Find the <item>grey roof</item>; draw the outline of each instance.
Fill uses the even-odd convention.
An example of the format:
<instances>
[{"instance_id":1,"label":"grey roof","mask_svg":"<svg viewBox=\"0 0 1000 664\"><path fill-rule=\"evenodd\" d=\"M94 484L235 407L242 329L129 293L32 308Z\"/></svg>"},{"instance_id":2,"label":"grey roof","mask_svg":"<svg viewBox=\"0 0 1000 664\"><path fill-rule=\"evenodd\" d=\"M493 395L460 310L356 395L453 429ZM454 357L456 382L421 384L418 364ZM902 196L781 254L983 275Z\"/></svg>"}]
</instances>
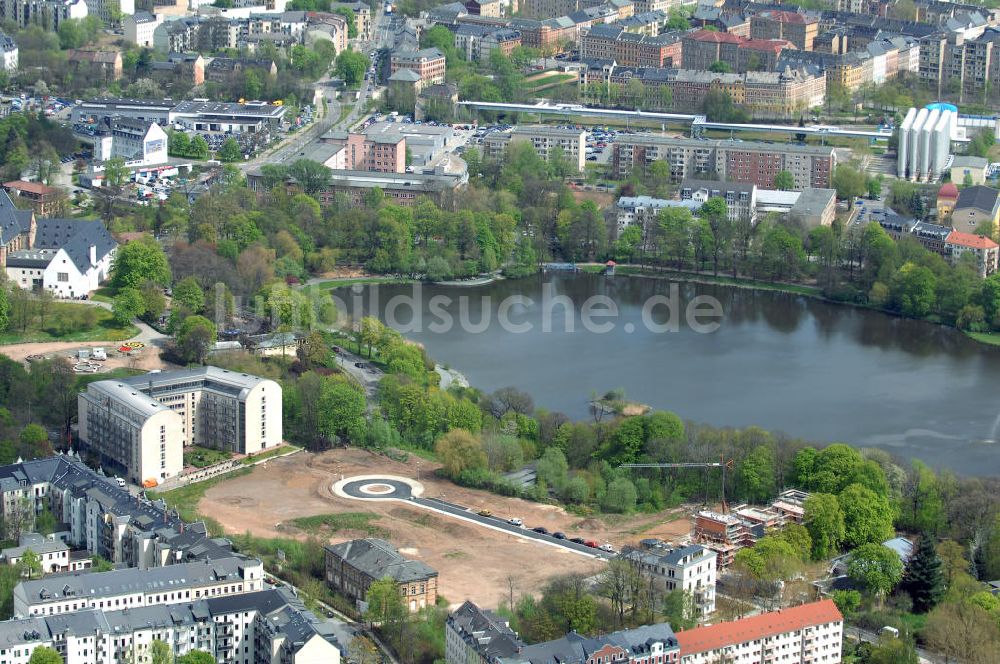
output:
<instances>
[{"instance_id":1,"label":"grey roof","mask_svg":"<svg viewBox=\"0 0 1000 664\"><path fill-rule=\"evenodd\" d=\"M14 204L6 190L0 189L0 244L7 244L20 234L28 232L33 214L32 210L20 210Z\"/></svg>"},{"instance_id":2,"label":"grey roof","mask_svg":"<svg viewBox=\"0 0 1000 664\"><path fill-rule=\"evenodd\" d=\"M412 70L407 68L403 68L398 70L389 77L388 81L417 82L421 80L421 76Z\"/></svg>"},{"instance_id":3,"label":"grey roof","mask_svg":"<svg viewBox=\"0 0 1000 664\"><path fill-rule=\"evenodd\" d=\"M255 375L228 370L213 366L203 366L171 371L165 371L158 373L150 373L121 379L122 383L143 390L152 390L154 395L169 390L179 384L187 384L194 380L203 380L203 387L225 392L234 396L239 395L244 390L249 390L264 382L270 380Z\"/></svg>"},{"instance_id":4,"label":"grey roof","mask_svg":"<svg viewBox=\"0 0 1000 664\"><path fill-rule=\"evenodd\" d=\"M132 16L134 23L139 24L147 23L151 23L156 21L156 17L148 11L136 11Z\"/></svg>"},{"instance_id":5,"label":"grey roof","mask_svg":"<svg viewBox=\"0 0 1000 664\"><path fill-rule=\"evenodd\" d=\"M243 578L242 569L260 562L236 557L231 557L209 561L195 561L142 570L134 568L121 569L105 572L80 572L21 582L14 590L15 597L20 597L26 605L32 606L70 598L106 598L131 593L146 593L191 588L214 583L224 580L238 580Z\"/></svg>"},{"instance_id":6,"label":"grey roof","mask_svg":"<svg viewBox=\"0 0 1000 664\"><path fill-rule=\"evenodd\" d=\"M730 181L707 181L692 179L684 179L680 187L681 191L688 189L693 191L705 189L710 192L717 191L723 194L727 192L746 193L751 193L757 186L753 183L749 183Z\"/></svg>"},{"instance_id":7,"label":"grey roof","mask_svg":"<svg viewBox=\"0 0 1000 664\"><path fill-rule=\"evenodd\" d=\"M951 167L975 169L985 169L989 163L988 159L974 156L955 156Z\"/></svg>"},{"instance_id":8,"label":"grey roof","mask_svg":"<svg viewBox=\"0 0 1000 664\"><path fill-rule=\"evenodd\" d=\"M832 189L814 188L805 188L790 210L790 214L797 215L812 216L819 215L830 206L836 195L836 191Z\"/></svg>"},{"instance_id":9,"label":"grey roof","mask_svg":"<svg viewBox=\"0 0 1000 664\"><path fill-rule=\"evenodd\" d=\"M491 662L498 658L514 656L524 645L505 620L491 611L480 608L469 600L448 616L447 622L450 628L454 631L486 661Z\"/></svg>"},{"instance_id":10,"label":"grey roof","mask_svg":"<svg viewBox=\"0 0 1000 664\"><path fill-rule=\"evenodd\" d=\"M934 240L945 241L953 229L948 226L944 226L922 221L918 221L912 227L911 234L924 238Z\"/></svg>"},{"instance_id":11,"label":"grey roof","mask_svg":"<svg viewBox=\"0 0 1000 664\"><path fill-rule=\"evenodd\" d=\"M415 51L405 50L399 50L392 53L392 59L407 60L434 59L439 58L445 58L444 53L435 47L431 47Z\"/></svg>"},{"instance_id":12,"label":"grey roof","mask_svg":"<svg viewBox=\"0 0 1000 664\"><path fill-rule=\"evenodd\" d=\"M722 139L712 140L701 140L692 138L674 137L648 133L639 133L620 136L616 139L616 145L656 145L673 146L706 149L728 149L744 151L778 152L783 153L806 154L821 156L830 156L834 155L834 149L829 146L766 143L762 142L748 141L737 143Z\"/></svg>"},{"instance_id":13,"label":"grey roof","mask_svg":"<svg viewBox=\"0 0 1000 664\"><path fill-rule=\"evenodd\" d=\"M514 656L502 659L504 663L524 662L532 664L566 664L587 661L591 654L610 644L622 648L631 655L641 657L649 652L654 644L662 643L665 652L675 651L679 649L679 644L673 631L667 623L661 623L590 638L571 632L561 639L527 646Z\"/></svg>"},{"instance_id":14,"label":"grey roof","mask_svg":"<svg viewBox=\"0 0 1000 664\"><path fill-rule=\"evenodd\" d=\"M417 581L437 576L437 572L423 562L405 559L388 541L376 538L365 538L325 547L327 551L373 578L378 579L388 576L399 582Z\"/></svg>"},{"instance_id":15,"label":"grey roof","mask_svg":"<svg viewBox=\"0 0 1000 664\"><path fill-rule=\"evenodd\" d=\"M995 213L1000 202L998 195L1000 191L986 186L976 185L961 190L955 207L956 211L966 208L973 208L985 211L989 213Z\"/></svg>"},{"instance_id":16,"label":"grey roof","mask_svg":"<svg viewBox=\"0 0 1000 664\"><path fill-rule=\"evenodd\" d=\"M77 268L84 273L91 267L90 258L90 246L96 246L96 257L99 262L116 248L117 244L101 221L90 220L42 219L37 222L34 248L64 250Z\"/></svg>"},{"instance_id":17,"label":"grey roof","mask_svg":"<svg viewBox=\"0 0 1000 664\"><path fill-rule=\"evenodd\" d=\"M40 555L68 551L70 547L63 540L46 540L42 542L25 544L16 547L6 548L0 552L0 558L8 561L13 558L19 558L25 554L28 550Z\"/></svg>"}]
</instances>

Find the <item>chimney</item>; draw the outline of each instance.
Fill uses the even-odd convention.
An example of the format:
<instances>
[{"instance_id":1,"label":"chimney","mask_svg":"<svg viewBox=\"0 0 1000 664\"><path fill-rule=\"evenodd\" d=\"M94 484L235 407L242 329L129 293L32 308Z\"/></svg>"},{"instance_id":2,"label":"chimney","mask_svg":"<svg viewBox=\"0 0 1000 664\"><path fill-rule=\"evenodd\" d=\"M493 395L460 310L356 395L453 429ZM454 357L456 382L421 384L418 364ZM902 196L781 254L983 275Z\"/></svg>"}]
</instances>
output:
<instances>
[{"instance_id":1,"label":"chimney","mask_svg":"<svg viewBox=\"0 0 1000 664\"><path fill-rule=\"evenodd\" d=\"M90 261L91 267L97 267L97 249L95 244L91 244L89 247L89 251Z\"/></svg>"}]
</instances>

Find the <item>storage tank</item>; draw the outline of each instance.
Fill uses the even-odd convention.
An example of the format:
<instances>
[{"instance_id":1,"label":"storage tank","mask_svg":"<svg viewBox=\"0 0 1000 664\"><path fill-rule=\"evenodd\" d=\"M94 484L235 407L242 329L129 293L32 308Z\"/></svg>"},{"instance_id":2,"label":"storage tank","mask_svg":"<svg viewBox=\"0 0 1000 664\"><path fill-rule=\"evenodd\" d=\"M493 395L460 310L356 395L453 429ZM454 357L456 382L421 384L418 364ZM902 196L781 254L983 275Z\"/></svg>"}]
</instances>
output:
<instances>
[{"instance_id":1,"label":"storage tank","mask_svg":"<svg viewBox=\"0 0 1000 664\"><path fill-rule=\"evenodd\" d=\"M932 133L931 167L928 177L929 182L935 180L941 175L945 168L950 155L951 141L951 127L956 115L949 109L943 109Z\"/></svg>"},{"instance_id":2,"label":"storage tank","mask_svg":"<svg viewBox=\"0 0 1000 664\"><path fill-rule=\"evenodd\" d=\"M925 106L929 110L938 109L943 115L946 111L950 111L949 136L951 140L956 140L958 137L957 133L959 112L958 107L952 104L944 102L935 102Z\"/></svg>"},{"instance_id":3,"label":"storage tank","mask_svg":"<svg viewBox=\"0 0 1000 664\"><path fill-rule=\"evenodd\" d=\"M909 178L912 180L919 179L922 166L922 162L920 157L921 143L921 135L923 127L929 115L929 111L925 108L919 110L910 133L910 138L908 147L909 155L908 159L909 167Z\"/></svg>"}]
</instances>

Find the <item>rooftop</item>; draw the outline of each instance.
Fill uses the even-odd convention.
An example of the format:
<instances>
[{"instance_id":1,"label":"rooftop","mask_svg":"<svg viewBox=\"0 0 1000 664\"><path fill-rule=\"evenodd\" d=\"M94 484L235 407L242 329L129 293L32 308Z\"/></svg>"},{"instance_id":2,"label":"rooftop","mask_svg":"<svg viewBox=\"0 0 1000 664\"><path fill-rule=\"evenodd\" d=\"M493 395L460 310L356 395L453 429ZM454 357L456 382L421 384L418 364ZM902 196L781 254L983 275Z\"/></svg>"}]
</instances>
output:
<instances>
[{"instance_id":1,"label":"rooftop","mask_svg":"<svg viewBox=\"0 0 1000 664\"><path fill-rule=\"evenodd\" d=\"M957 200L959 192L957 187L953 182L949 182L942 185L938 193L938 198Z\"/></svg>"},{"instance_id":2,"label":"rooftop","mask_svg":"<svg viewBox=\"0 0 1000 664\"><path fill-rule=\"evenodd\" d=\"M946 241L947 244L960 246L980 250L994 249L998 248L998 244L988 237L979 235L961 232L952 230L948 235Z\"/></svg>"},{"instance_id":3,"label":"rooftop","mask_svg":"<svg viewBox=\"0 0 1000 664\"><path fill-rule=\"evenodd\" d=\"M973 208L985 211L992 214L997 208L1000 203L1000 191L986 186L977 185L963 189L959 194L956 205L956 211L966 208Z\"/></svg>"},{"instance_id":4,"label":"rooftop","mask_svg":"<svg viewBox=\"0 0 1000 664\"><path fill-rule=\"evenodd\" d=\"M437 572L423 562L405 559L388 541L376 538L364 538L325 547L328 551L371 577L376 579L389 576L398 582L409 582L437 576Z\"/></svg>"},{"instance_id":5,"label":"rooftop","mask_svg":"<svg viewBox=\"0 0 1000 664\"><path fill-rule=\"evenodd\" d=\"M680 632L676 635L681 647L682 654L687 655L714 651L729 645L744 643L802 629L804 627L842 621L842 615L832 600L823 600L799 606L762 614L731 622L725 622Z\"/></svg>"},{"instance_id":6,"label":"rooftop","mask_svg":"<svg viewBox=\"0 0 1000 664\"><path fill-rule=\"evenodd\" d=\"M58 189L48 186L43 183L20 180L7 182L2 185L6 189L12 189L42 196L57 193Z\"/></svg>"}]
</instances>

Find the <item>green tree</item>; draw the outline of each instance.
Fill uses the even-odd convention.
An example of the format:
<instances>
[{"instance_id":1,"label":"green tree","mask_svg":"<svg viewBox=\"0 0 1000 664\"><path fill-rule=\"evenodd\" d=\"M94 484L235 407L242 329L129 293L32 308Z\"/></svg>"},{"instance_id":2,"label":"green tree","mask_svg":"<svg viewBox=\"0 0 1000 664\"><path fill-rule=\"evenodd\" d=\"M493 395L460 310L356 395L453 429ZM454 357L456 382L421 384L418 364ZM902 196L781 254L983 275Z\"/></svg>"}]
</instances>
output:
<instances>
[{"instance_id":1,"label":"green tree","mask_svg":"<svg viewBox=\"0 0 1000 664\"><path fill-rule=\"evenodd\" d=\"M812 556L814 560L825 560L837 553L846 535L845 517L838 500L837 496L823 493L813 493L805 500L805 524L812 541Z\"/></svg>"},{"instance_id":2,"label":"green tree","mask_svg":"<svg viewBox=\"0 0 1000 664\"><path fill-rule=\"evenodd\" d=\"M442 463L445 473L451 477L456 477L465 471L484 469L487 465L487 459L480 439L468 431L460 429L454 429L440 436L435 444L435 451Z\"/></svg>"},{"instance_id":3,"label":"green tree","mask_svg":"<svg viewBox=\"0 0 1000 664\"><path fill-rule=\"evenodd\" d=\"M709 67L709 71L715 73L732 73L732 68L727 62L721 61L714 61Z\"/></svg>"},{"instance_id":4,"label":"green tree","mask_svg":"<svg viewBox=\"0 0 1000 664\"><path fill-rule=\"evenodd\" d=\"M693 597L690 593L678 588L668 592L664 595L661 610L666 620L673 629L680 631L695 628L698 623L698 615L697 608Z\"/></svg>"},{"instance_id":5,"label":"green tree","mask_svg":"<svg viewBox=\"0 0 1000 664\"><path fill-rule=\"evenodd\" d=\"M217 661L211 653L203 650L190 650L185 654L175 659L176 664L217 664Z\"/></svg>"},{"instance_id":6,"label":"green tree","mask_svg":"<svg viewBox=\"0 0 1000 664\"><path fill-rule=\"evenodd\" d=\"M867 181L864 173L860 171L852 165L848 164L838 164L835 169L832 181L833 186L837 192L837 197L843 200L847 200L852 207L856 198L861 196L867 191Z\"/></svg>"},{"instance_id":7,"label":"green tree","mask_svg":"<svg viewBox=\"0 0 1000 664\"><path fill-rule=\"evenodd\" d=\"M616 513L627 513L633 511L635 508L637 497L637 492L634 484L628 478L618 478L611 481L608 485L601 504L604 510Z\"/></svg>"},{"instance_id":8,"label":"green tree","mask_svg":"<svg viewBox=\"0 0 1000 664\"><path fill-rule=\"evenodd\" d=\"M852 552L848 570L849 576L855 581L863 586L880 601L898 585L903 575L903 565L898 555L892 550L879 543L873 543L862 544Z\"/></svg>"},{"instance_id":9,"label":"green tree","mask_svg":"<svg viewBox=\"0 0 1000 664\"><path fill-rule=\"evenodd\" d=\"M349 7L336 7L331 11L344 17L347 24L348 32L348 39L355 39L358 35L358 31L356 23L356 19L354 11Z\"/></svg>"},{"instance_id":10,"label":"green tree","mask_svg":"<svg viewBox=\"0 0 1000 664\"><path fill-rule=\"evenodd\" d=\"M339 437L342 441L356 443L363 440L366 426L366 400L362 391L339 376L329 376L324 379L319 401L319 431L328 438Z\"/></svg>"},{"instance_id":11,"label":"green tree","mask_svg":"<svg viewBox=\"0 0 1000 664\"><path fill-rule=\"evenodd\" d=\"M44 572L40 556L32 550L28 549L24 553L18 563L18 570L21 577L28 579L36 579L42 577Z\"/></svg>"},{"instance_id":12,"label":"green tree","mask_svg":"<svg viewBox=\"0 0 1000 664\"><path fill-rule=\"evenodd\" d=\"M350 49L346 49L337 56L335 63L335 72L338 77L344 80L347 86L353 88L358 88L364 79L365 72L369 68L370 62L369 58L364 54Z\"/></svg>"},{"instance_id":13,"label":"green tree","mask_svg":"<svg viewBox=\"0 0 1000 664\"><path fill-rule=\"evenodd\" d=\"M37 646L34 649L29 660L29 664L63 664L64 661L61 655L55 650L46 646Z\"/></svg>"},{"instance_id":14,"label":"green tree","mask_svg":"<svg viewBox=\"0 0 1000 664\"><path fill-rule=\"evenodd\" d=\"M174 664L174 654L170 645L163 641L158 639L151 642L150 647L150 664Z\"/></svg>"},{"instance_id":15,"label":"green tree","mask_svg":"<svg viewBox=\"0 0 1000 664\"><path fill-rule=\"evenodd\" d=\"M769 536L758 541L756 545L742 549L735 555L735 561L747 569L753 577L759 580L771 582L786 581L792 578L802 567L802 560L800 554L787 542L777 537Z\"/></svg>"},{"instance_id":16,"label":"green tree","mask_svg":"<svg viewBox=\"0 0 1000 664\"><path fill-rule=\"evenodd\" d=\"M140 288L145 281L149 280L164 287L170 284L171 274L169 263L163 249L155 239L148 236L128 243L118 248L112 270L112 283L115 287L122 288L128 287Z\"/></svg>"},{"instance_id":17,"label":"green tree","mask_svg":"<svg viewBox=\"0 0 1000 664\"><path fill-rule=\"evenodd\" d=\"M795 186L793 174L789 171L783 170L775 175L773 186L775 189L782 190L792 190Z\"/></svg>"},{"instance_id":18,"label":"green tree","mask_svg":"<svg viewBox=\"0 0 1000 664\"><path fill-rule=\"evenodd\" d=\"M850 618L854 616L860 608L862 598L860 593L856 590L835 590L832 594L832 599L845 618Z\"/></svg>"},{"instance_id":19,"label":"green tree","mask_svg":"<svg viewBox=\"0 0 1000 664\"><path fill-rule=\"evenodd\" d=\"M294 178L296 182L307 195L314 196L329 185L331 174L330 169L320 163L306 159L298 159L288 169L288 175Z\"/></svg>"},{"instance_id":20,"label":"green tree","mask_svg":"<svg viewBox=\"0 0 1000 664\"><path fill-rule=\"evenodd\" d=\"M397 582L391 577L387 576L370 584L366 596L366 600L368 604L364 617L369 623L379 625L389 632L406 618L406 608L401 597Z\"/></svg>"},{"instance_id":21,"label":"green tree","mask_svg":"<svg viewBox=\"0 0 1000 664\"><path fill-rule=\"evenodd\" d=\"M935 607L941 599L945 588L945 583L942 571L942 562L934 546L934 538L927 533L921 536L916 549L911 556L907 564L901 587L909 594L913 601L913 608L916 613L926 613Z\"/></svg>"},{"instance_id":22,"label":"green tree","mask_svg":"<svg viewBox=\"0 0 1000 664\"><path fill-rule=\"evenodd\" d=\"M744 499L750 502L759 503L765 502L771 498L775 491L775 484L774 469L776 464L773 449L764 445L759 445L750 452L737 468L737 484L738 490Z\"/></svg>"},{"instance_id":23,"label":"green tree","mask_svg":"<svg viewBox=\"0 0 1000 664\"><path fill-rule=\"evenodd\" d=\"M845 532L844 541L850 546L855 547L870 543L880 543L891 538L894 534L893 523L895 511L888 499L859 484L852 484L843 490L837 498L844 515Z\"/></svg>"},{"instance_id":24,"label":"green tree","mask_svg":"<svg viewBox=\"0 0 1000 664\"><path fill-rule=\"evenodd\" d=\"M932 311L936 301L936 294L937 278L929 268L907 261L893 276L890 288L890 300L892 307L905 315L915 317L924 317Z\"/></svg>"},{"instance_id":25,"label":"green tree","mask_svg":"<svg viewBox=\"0 0 1000 664\"><path fill-rule=\"evenodd\" d=\"M176 336L177 352L186 363L204 363L210 349L217 339L217 330L215 324L203 316L191 315L184 319Z\"/></svg>"},{"instance_id":26,"label":"green tree","mask_svg":"<svg viewBox=\"0 0 1000 664\"><path fill-rule=\"evenodd\" d=\"M906 639L883 636L870 650L864 660L864 664L919 664L920 659L913 643Z\"/></svg>"},{"instance_id":27,"label":"green tree","mask_svg":"<svg viewBox=\"0 0 1000 664\"><path fill-rule=\"evenodd\" d=\"M127 287L121 289L114 298L112 308L114 319L119 325L124 326L128 324L135 318L142 315L145 311L145 301L142 294L139 289L132 287Z\"/></svg>"},{"instance_id":28,"label":"green tree","mask_svg":"<svg viewBox=\"0 0 1000 664\"><path fill-rule=\"evenodd\" d=\"M6 288L0 288L0 331L6 330L9 324L10 318L10 310L11 308L9 295Z\"/></svg>"},{"instance_id":29,"label":"green tree","mask_svg":"<svg viewBox=\"0 0 1000 664\"><path fill-rule=\"evenodd\" d=\"M189 276L181 280L173 287L172 294L172 299L174 304L183 306L192 313L200 313L204 307L205 301L205 295L195 276Z\"/></svg>"},{"instance_id":30,"label":"green tree","mask_svg":"<svg viewBox=\"0 0 1000 664\"><path fill-rule=\"evenodd\" d=\"M242 150L235 138L229 137L220 147L217 153L217 158L224 163L228 163L242 161L243 157Z\"/></svg>"},{"instance_id":31,"label":"green tree","mask_svg":"<svg viewBox=\"0 0 1000 664\"><path fill-rule=\"evenodd\" d=\"M561 491L567 481L568 469L568 464L565 456L562 450L556 447L550 447L543 454L536 464L536 472L538 480L542 482L548 487Z\"/></svg>"},{"instance_id":32,"label":"green tree","mask_svg":"<svg viewBox=\"0 0 1000 664\"><path fill-rule=\"evenodd\" d=\"M872 177L867 180L868 192L869 199L876 200L882 196L882 181L881 176L877 177Z\"/></svg>"}]
</instances>

